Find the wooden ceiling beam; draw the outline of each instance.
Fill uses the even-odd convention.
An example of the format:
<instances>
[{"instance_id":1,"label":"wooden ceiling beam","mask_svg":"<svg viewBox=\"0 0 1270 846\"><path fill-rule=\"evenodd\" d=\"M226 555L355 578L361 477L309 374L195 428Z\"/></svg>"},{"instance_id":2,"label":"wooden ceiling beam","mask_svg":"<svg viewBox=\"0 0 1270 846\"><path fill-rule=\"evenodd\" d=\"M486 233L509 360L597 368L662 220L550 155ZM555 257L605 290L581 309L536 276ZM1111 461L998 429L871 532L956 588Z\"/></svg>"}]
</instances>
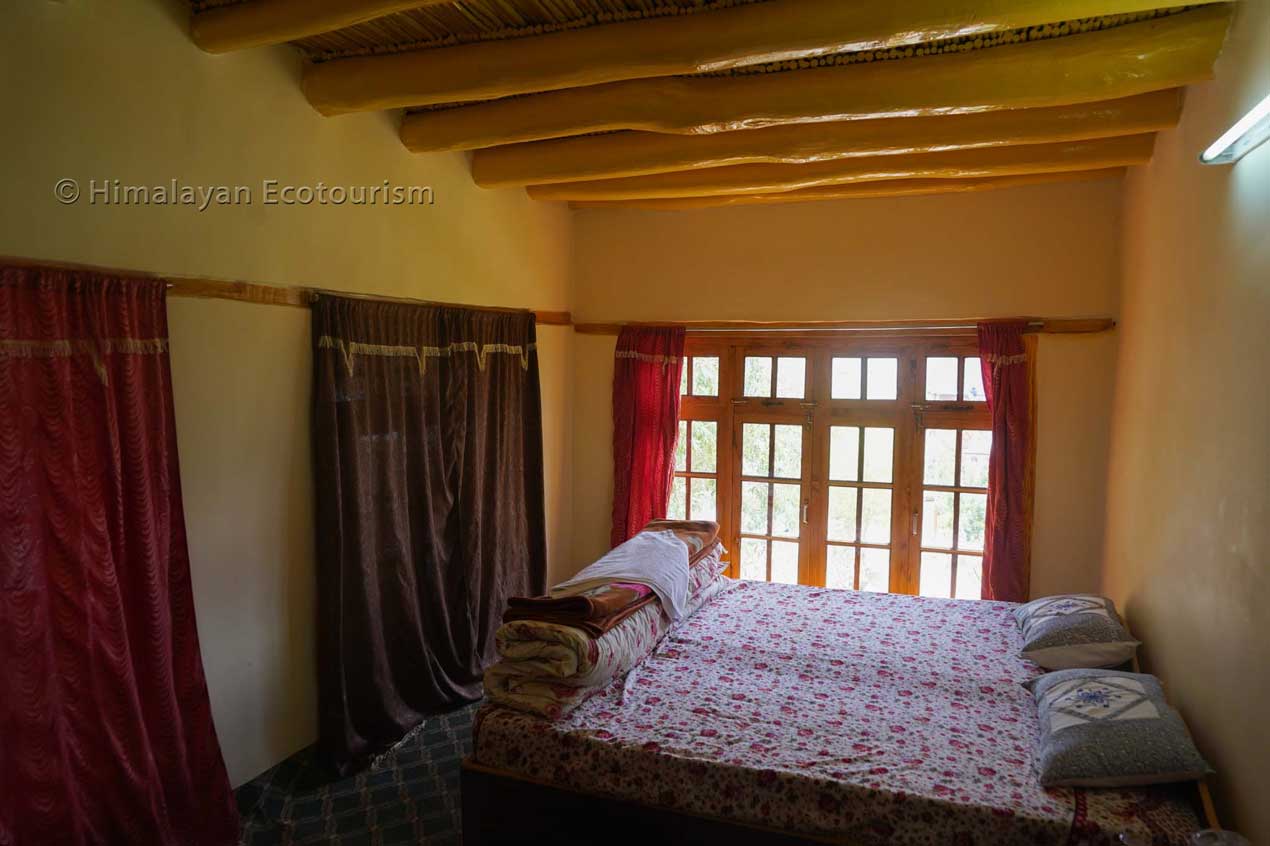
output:
<instances>
[{"instance_id":1,"label":"wooden ceiling beam","mask_svg":"<svg viewBox=\"0 0 1270 846\"><path fill-rule=\"evenodd\" d=\"M406 147L417 152L471 149L612 130L640 130L679 134L704 134L790 123L962 113L1007 108L1042 107L1120 98L1209 79L1231 15L1228 3L1100 31L976 51L766 74L645 79L611 83L408 114L399 132Z\"/></svg>"},{"instance_id":2,"label":"wooden ceiling beam","mask_svg":"<svg viewBox=\"0 0 1270 846\"><path fill-rule=\"evenodd\" d=\"M605 179L745 164L797 164L861 156L888 155L1113 137L1161 130L1175 126L1181 111L1181 91L1173 89L1114 100L1037 109L1007 110L960 115L785 125L747 131L691 136L630 132L543 141L477 150L470 166L475 183L488 188Z\"/></svg>"},{"instance_id":3,"label":"wooden ceiling beam","mask_svg":"<svg viewBox=\"0 0 1270 846\"><path fill-rule=\"evenodd\" d=\"M196 44L206 52L216 53L283 43L351 26L396 12L446 2L450 0L248 0L243 3L209 9L194 15L191 20L191 35Z\"/></svg>"},{"instance_id":4,"label":"wooden ceiling beam","mask_svg":"<svg viewBox=\"0 0 1270 846\"><path fill-rule=\"evenodd\" d=\"M530 186L527 191L532 199L576 202L584 200L635 200L718 195L763 194L834 185L894 179L961 178L1088 170L1147 163L1151 155L1155 135L1147 134L1110 139L835 160L805 164L743 165L616 179Z\"/></svg>"},{"instance_id":5,"label":"wooden ceiling beam","mask_svg":"<svg viewBox=\"0 0 1270 846\"><path fill-rule=\"evenodd\" d=\"M307 67L302 85L312 105L324 114L481 100L626 80L717 71L750 64L801 59L835 53L886 49L969 35L976 35L1082 18L1133 13L1186 5L1185 0L975 0L953 3L943 0L907 0L903 4L866 0L769 0L697 14L655 17L534 36L383 55L351 57Z\"/></svg>"},{"instance_id":6,"label":"wooden ceiling beam","mask_svg":"<svg viewBox=\"0 0 1270 846\"><path fill-rule=\"evenodd\" d=\"M1126 168L1107 168L1094 170L955 179L911 179L887 180L811 188L770 194L708 196L645 200L609 201L580 201L571 203L572 208L589 209L612 209L627 208L680 211L731 206L785 204L876 197L890 197L975 192L1029 185L1123 178Z\"/></svg>"}]
</instances>

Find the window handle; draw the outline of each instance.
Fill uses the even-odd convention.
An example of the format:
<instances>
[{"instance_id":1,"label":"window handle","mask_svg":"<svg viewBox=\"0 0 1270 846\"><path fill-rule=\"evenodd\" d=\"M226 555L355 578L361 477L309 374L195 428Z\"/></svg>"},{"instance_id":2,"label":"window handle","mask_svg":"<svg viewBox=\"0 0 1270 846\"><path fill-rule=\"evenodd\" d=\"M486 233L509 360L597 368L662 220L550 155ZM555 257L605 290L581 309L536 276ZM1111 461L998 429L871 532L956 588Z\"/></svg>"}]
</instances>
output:
<instances>
[{"instance_id":1,"label":"window handle","mask_svg":"<svg viewBox=\"0 0 1270 846\"><path fill-rule=\"evenodd\" d=\"M809 505L805 502L802 507L802 524L808 524L809 520Z\"/></svg>"},{"instance_id":2,"label":"window handle","mask_svg":"<svg viewBox=\"0 0 1270 846\"><path fill-rule=\"evenodd\" d=\"M911 533L913 536L917 536L919 531L919 524L920 516L918 510L913 510L911 518Z\"/></svg>"}]
</instances>

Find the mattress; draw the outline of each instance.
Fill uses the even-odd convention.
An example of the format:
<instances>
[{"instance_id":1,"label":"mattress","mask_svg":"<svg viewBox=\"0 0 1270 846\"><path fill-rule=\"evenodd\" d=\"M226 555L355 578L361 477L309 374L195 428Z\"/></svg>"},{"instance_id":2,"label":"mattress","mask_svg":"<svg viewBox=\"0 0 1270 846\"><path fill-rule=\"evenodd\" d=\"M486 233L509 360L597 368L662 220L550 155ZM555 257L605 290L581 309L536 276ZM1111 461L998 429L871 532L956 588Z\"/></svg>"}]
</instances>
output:
<instances>
[{"instance_id":1,"label":"mattress","mask_svg":"<svg viewBox=\"0 0 1270 846\"><path fill-rule=\"evenodd\" d=\"M563 788L857 844L1114 844L1120 832L1137 832L1156 844L1180 844L1200 826L1192 801L1193 784L1116 790L1042 789L1032 769L1039 722L1030 695L1021 684L1041 671L1018 656L1019 638L1010 603L947 600L741 581L669 633L643 663L563 719L554 722L513 710L486 705L475 720L474 757L476 763Z\"/></svg>"}]
</instances>

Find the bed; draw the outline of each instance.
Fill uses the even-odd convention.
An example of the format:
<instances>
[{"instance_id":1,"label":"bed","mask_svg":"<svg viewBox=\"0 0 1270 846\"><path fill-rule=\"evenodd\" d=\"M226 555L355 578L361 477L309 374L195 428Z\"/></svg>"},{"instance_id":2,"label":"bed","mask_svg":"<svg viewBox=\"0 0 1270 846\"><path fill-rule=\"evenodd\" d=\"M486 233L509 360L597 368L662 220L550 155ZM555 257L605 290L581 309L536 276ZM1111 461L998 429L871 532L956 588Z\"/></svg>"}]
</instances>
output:
<instances>
[{"instance_id":1,"label":"bed","mask_svg":"<svg viewBox=\"0 0 1270 846\"><path fill-rule=\"evenodd\" d=\"M1119 790L1043 790L1033 774L1031 756L1038 730L1035 708L1022 684L1041 670L1018 656L1018 634L1009 603L959 601L739 581L671 632L631 673L556 722L506 708L485 706L474 722L474 747L463 773L464 831L466 844L518 841L548 834L558 842L592 842L620 831L682 843L726 834L735 842L889 844L1112 844L1123 830L1138 833L1149 843L1181 845L1200 825L1193 784Z\"/></svg>"}]
</instances>

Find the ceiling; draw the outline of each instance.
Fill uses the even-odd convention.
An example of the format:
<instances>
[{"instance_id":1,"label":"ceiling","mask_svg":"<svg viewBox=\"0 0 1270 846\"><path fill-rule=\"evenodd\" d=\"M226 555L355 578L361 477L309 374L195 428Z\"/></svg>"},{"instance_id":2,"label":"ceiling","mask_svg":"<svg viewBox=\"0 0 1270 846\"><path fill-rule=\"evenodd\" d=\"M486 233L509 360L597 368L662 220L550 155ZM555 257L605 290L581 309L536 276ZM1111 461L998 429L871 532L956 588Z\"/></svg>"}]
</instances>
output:
<instances>
[{"instance_id":1,"label":"ceiling","mask_svg":"<svg viewBox=\"0 0 1270 846\"><path fill-rule=\"evenodd\" d=\"M398 109L402 143L416 153L470 150L473 179L483 187L524 187L532 198L589 206L676 209L992 189L1030 183L1106 178L1150 159L1155 132L1177 124L1183 86L1210 78L1234 4L1174 3L1164 0L772 0L463 0L194 0L190 34L199 47L217 53L291 42L306 58L300 93L323 115Z\"/></svg>"}]
</instances>

